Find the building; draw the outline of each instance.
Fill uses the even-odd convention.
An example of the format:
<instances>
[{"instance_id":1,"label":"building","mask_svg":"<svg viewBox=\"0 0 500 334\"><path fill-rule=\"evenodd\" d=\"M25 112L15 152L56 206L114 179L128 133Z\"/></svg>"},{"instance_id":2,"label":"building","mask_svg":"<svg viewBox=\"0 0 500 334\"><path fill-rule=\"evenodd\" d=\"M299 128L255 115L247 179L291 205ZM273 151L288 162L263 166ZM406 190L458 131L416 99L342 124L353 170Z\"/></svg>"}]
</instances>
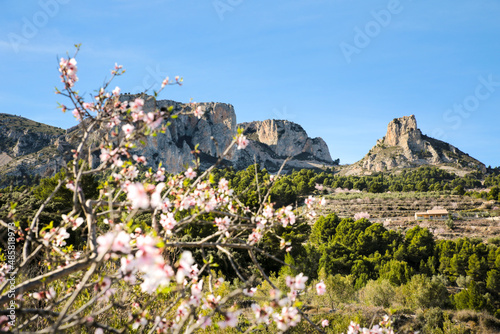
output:
<instances>
[{"instance_id":1,"label":"building","mask_svg":"<svg viewBox=\"0 0 500 334\"><path fill-rule=\"evenodd\" d=\"M445 209L438 209L436 210L428 210L425 212L416 212L415 215L415 219L418 220L444 220L448 219L448 211Z\"/></svg>"}]
</instances>

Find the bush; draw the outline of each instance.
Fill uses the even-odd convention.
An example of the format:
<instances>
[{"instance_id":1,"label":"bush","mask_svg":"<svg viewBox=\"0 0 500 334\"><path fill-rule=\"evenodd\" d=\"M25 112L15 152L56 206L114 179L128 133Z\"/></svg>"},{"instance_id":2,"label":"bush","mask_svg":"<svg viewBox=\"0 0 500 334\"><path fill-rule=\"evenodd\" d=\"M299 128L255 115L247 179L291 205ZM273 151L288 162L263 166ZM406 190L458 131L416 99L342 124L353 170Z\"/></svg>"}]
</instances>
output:
<instances>
[{"instance_id":1,"label":"bush","mask_svg":"<svg viewBox=\"0 0 500 334\"><path fill-rule=\"evenodd\" d=\"M424 275L414 275L411 279L403 288L405 299L405 305L413 309L423 309L435 307L442 307L447 304L448 294L445 283L442 278L435 276L431 278Z\"/></svg>"},{"instance_id":2,"label":"bush","mask_svg":"<svg viewBox=\"0 0 500 334\"><path fill-rule=\"evenodd\" d=\"M373 280L368 281L367 285L359 291L359 297L360 301L368 305L379 306L386 308L392 305L395 295L395 289L388 279L379 279L375 281Z\"/></svg>"}]
</instances>

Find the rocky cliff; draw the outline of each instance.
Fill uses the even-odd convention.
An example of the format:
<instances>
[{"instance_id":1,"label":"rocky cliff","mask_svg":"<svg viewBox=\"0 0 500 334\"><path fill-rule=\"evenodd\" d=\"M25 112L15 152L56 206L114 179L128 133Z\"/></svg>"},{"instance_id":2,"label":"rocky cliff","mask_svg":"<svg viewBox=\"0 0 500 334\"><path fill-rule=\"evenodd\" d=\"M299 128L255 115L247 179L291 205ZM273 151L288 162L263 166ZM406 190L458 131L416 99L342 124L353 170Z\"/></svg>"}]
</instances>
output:
<instances>
[{"instance_id":1,"label":"rocky cliff","mask_svg":"<svg viewBox=\"0 0 500 334\"><path fill-rule=\"evenodd\" d=\"M388 124L386 136L378 140L376 144L363 159L350 166L342 172L346 174L367 174L401 168L407 168L416 167L424 165L447 166L453 168L475 170L475 169L486 170L484 164L466 154L455 147L445 142L423 135L421 131L417 126L416 116L412 115L394 119Z\"/></svg>"},{"instance_id":2,"label":"rocky cliff","mask_svg":"<svg viewBox=\"0 0 500 334\"><path fill-rule=\"evenodd\" d=\"M232 166L238 169L244 169L256 161L273 173L278 170L285 159L291 157L285 169L318 168L333 164L327 145L321 138L310 138L300 125L288 121L274 120L238 124L233 106L225 103L206 103L184 104L168 100L157 101L157 108L173 107L174 111L191 111L200 106L204 114L200 119L191 115L180 115L164 132L154 137L149 137L145 146L138 149L138 152L146 157L151 165L157 165L161 162L170 172L179 172L185 170L185 165L193 165L194 156L192 152L195 146L199 144L201 167L207 168L217 160L236 135L238 127L242 127L250 140L248 147L244 150L232 149L223 161L223 166ZM77 126L67 131L11 115L0 114L0 128L2 132L0 152L0 172L3 185L8 181L24 179L37 175L44 177L52 175L67 163L78 133ZM146 98L144 107L145 113L155 108L153 98ZM107 133L96 133L92 134L93 147L98 147L102 136ZM132 95L123 95L119 98L123 101L131 101L138 96ZM94 153L94 165L98 164L98 149Z\"/></svg>"},{"instance_id":3,"label":"rocky cliff","mask_svg":"<svg viewBox=\"0 0 500 334\"><path fill-rule=\"evenodd\" d=\"M244 131L244 133L251 142L249 146L246 150L239 153L235 160L235 164L247 165L255 159L269 170L274 171L278 169L286 158L291 158L284 169L301 168L308 168L321 167L323 164L329 166L334 164L330 155L328 147L322 138L309 138L305 130L298 124L285 120L266 120L238 124Z\"/></svg>"}]
</instances>

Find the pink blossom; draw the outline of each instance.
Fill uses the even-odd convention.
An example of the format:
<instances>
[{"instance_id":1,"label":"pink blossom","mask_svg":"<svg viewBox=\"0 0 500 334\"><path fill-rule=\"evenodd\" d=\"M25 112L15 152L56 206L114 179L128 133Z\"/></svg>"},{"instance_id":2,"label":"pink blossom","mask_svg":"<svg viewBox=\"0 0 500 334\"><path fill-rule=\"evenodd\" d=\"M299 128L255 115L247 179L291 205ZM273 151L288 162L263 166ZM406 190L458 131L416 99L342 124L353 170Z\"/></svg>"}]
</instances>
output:
<instances>
[{"instance_id":1,"label":"pink blossom","mask_svg":"<svg viewBox=\"0 0 500 334\"><path fill-rule=\"evenodd\" d=\"M183 282L185 276L188 276L191 272L191 267L194 263L194 260L190 251L184 251L181 256L180 260L179 261L179 267L177 271L176 277L177 281L179 284Z\"/></svg>"},{"instance_id":2,"label":"pink blossom","mask_svg":"<svg viewBox=\"0 0 500 334\"><path fill-rule=\"evenodd\" d=\"M142 109L144 105L144 100L140 98L136 98L132 104L130 106L131 111L136 112L142 110Z\"/></svg>"},{"instance_id":3,"label":"pink blossom","mask_svg":"<svg viewBox=\"0 0 500 334\"><path fill-rule=\"evenodd\" d=\"M324 329L326 327L329 326L329 321L325 319L323 321L322 319L321 325Z\"/></svg>"},{"instance_id":4,"label":"pink blossom","mask_svg":"<svg viewBox=\"0 0 500 334\"><path fill-rule=\"evenodd\" d=\"M109 251L111 252L113 257L116 257L117 253L127 254L131 252L130 241L130 237L125 231L121 231L117 234L114 232L109 232L105 234L100 236L97 238L98 248L98 254L102 254ZM109 258L109 253L108 255L104 258Z\"/></svg>"},{"instance_id":5,"label":"pink blossom","mask_svg":"<svg viewBox=\"0 0 500 334\"><path fill-rule=\"evenodd\" d=\"M311 196L309 196L305 201L306 206L309 208L311 208L315 200L315 198Z\"/></svg>"},{"instance_id":6,"label":"pink blossom","mask_svg":"<svg viewBox=\"0 0 500 334\"><path fill-rule=\"evenodd\" d=\"M100 159L102 162L106 162L111 157L110 152L108 149L102 148L101 149Z\"/></svg>"},{"instance_id":7,"label":"pink blossom","mask_svg":"<svg viewBox=\"0 0 500 334\"><path fill-rule=\"evenodd\" d=\"M190 311L189 305L185 303L182 303L177 310L176 315L176 322L178 322L183 319L187 317L189 315Z\"/></svg>"},{"instance_id":8,"label":"pink blossom","mask_svg":"<svg viewBox=\"0 0 500 334\"><path fill-rule=\"evenodd\" d=\"M249 289L243 289L243 294L246 296L252 297L255 293L257 290L257 288L253 287Z\"/></svg>"},{"instance_id":9,"label":"pink blossom","mask_svg":"<svg viewBox=\"0 0 500 334\"><path fill-rule=\"evenodd\" d=\"M84 221L85 220L81 217L79 217L75 219L74 220L72 223L72 230L76 230Z\"/></svg>"},{"instance_id":10,"label":"pink blossom","mask_svg":"<svg viewBox=\"0 0 500 334\"><path fill-rule=\"evenodd\" d=\"M139 208L143 209L147 209L148 208L150 204L150 200L148 195L145 190L143 184L137 182L135 183L131 183L127 188L127 197L131 202L132 200L132 208L135 209Z\"/></svg>"},{"instance_id":11,"label":"pink blossom","mask_svg":"<svg viewBox=\"0 0 500 334\"><path fill-rule=\"evenodd\" d=\"M161 214L161 218L160 223L167 232L169 234L173 233L171 232L177 223L177 222L174 218L174 214L172 213L167 213L167 215Z\"/></svg>"},{"instance_id":12,"label":"pink blossom","mask_svg":"<svg viewBox=\"0 0 500 334\"><path fill-rule=\"evenodd\" d=\"M212 293L205 298L204 299L204 305L201 307L204 309L215 309L221 299L221 296L220 296L215 297Z\"/></svg>"},{"instance_id":13,"label":"pink blossom","mask_svg":"<svg viewBox=\"0 0 500 334\"><path fill-rule=\"evenodd\" d=\"M128 137L132 134L135 128L132 124L125 124L127 125L123 125L122 128L123 131L126 135Z\"/></svg>"},{"instance_id":14,"label":"pink blossom","mask_svg":"<svg viewBox=\"0 0 500 334\"><path fill-rule=\"evenodd\" d=\"M278 329L281 331L285 331L291 327L295 326L300 322L301 318L300 314L299 314L297 309L293 307L283 307L282 312L281 314L275 313L273 314L273 318L276 324Z\"/></svg>"},{"instance_id":15,"label":"pink blossom","mask_svg":"<svg viewBox=\"0 0 500 334\"><path fill-rule=\"evenodd\" d=\"M81 113L79 109L74 109L72 112L73 116L79 121L82 121L82 117Z\"/></svg>"},{"instance_id":16,"label":"pink blossom","mask_svg":"<svg viewBox=\"0 0 500 334\"><path fill-rule=\"evenodd\" d=\"M237 139L237 148L238 150L243 149L245 149L249 143L249 140L243 135L239 135Z\"/></svg>"},{"instance_id":17,"label":"pink blossom","mask_svg":"<svg viewBox=\"0 0 500 334\"><path fill-rule=\"evenodd\" d=\"M316 184L315 187L318 191L323 191L324 188L323 185L319 184Z\"/></svg>"},{"instance_id":18,"label":"pink blossom","mask_svg":"<svg viewBox=\"0 0 500 334\"><path fill-rule=\"evenodd\" d=\"M253 232L249 235L248 240L250 245L254 245L254 244L259 242L262 237L262 233L261 232L257 230L253 230Z\"/></svg>"},{"instance_id":19,"label":"pink blossom","mask_svg":"<svg viewBox=\"0 0 500 334\"><path fill-rule=\"evenodd\" d=\"M154 192L152 193L151 198L151 207L160 209L163 203L161 193L163 190L165 186L165 184L163 183L159 183L156 187Z\"/></svg>"},{"instance_id":20,"label":"pink blossom","mask_svg":"<svg viewBox=\"0 0 500 334\"><path fill-rule=\"evenodd\" d=\"M322 295L326 293L326 286L324 282L322 280L320 283L316 284L316 291L318 295Z\"/></svg>"},{"instance_id":21,"label":"pink blossom","mask_svg":"<svg viewBox=\"0 0 500 334\"><path fill-rule=\"evenodd\" d=\"M61 81L65 83L67 87L71 88L75 85L73 84L78 81L78 78L76 74L77 72L77 61L73 58L68 59L62 58L60 60L59 67L59 71L61 74Z\"/></svg>"},{"instance_id":22,"label":"pink blossom","mask_svg":"<svg viewBox=\"0 0 500 334\"><path fill-rule=\"evenodd\" d=\"M65 239L69 238L70 235L67 232L65 228L59 228L56 235L55 236L55 245L59 247L66 245L66 243Z\"/></svg>"},{"instance_id":23,"label":"pink blossom","mask_svg":"<svg viewBox=\"0 0 500 334\"><path fill-rule=\"evenodd\" d=\"M118 97L120 94L121 89L117 86L116 86L114 90L113 89L112 94L116 97Z\"/></svg>"},{"instance_id":24,"label":"pink blossom","mask_svg":"<svg viewBox=\"0 0 500 334\"><path fill-rule=\"evenodd\" d=\"M266 203L263 211L263 215L264 217L269 219L273 217L274 213L273 205L272 204L268 204Z\"/></svg>"},{"instance_id":25,"label":"pink blossom","mask_svg":"<svg viewBox=\"0 0 500 334\"><path fill-rule=\"evenodd\" d=\"M202 106L198 106L195 110L193 114L195 114L193 115L200 119L204 114L204 112L201 107Z\"/></svg>"},{"instance_id":26,"label":"pink blossom","mask_svg":"<svg viewBox=\"0 0 500 334\"><path fill-rule=\"evenodd\" d=\"M186 177L192 180L193 179L197 176L197 173L191 168L190 168L184 173Z\"/></svg>"},{"instance_id":27,"label":"pink blossom","mask_svg":"<svg viewBox=\"0 0 500 334\"><path fill-rule=\"evenodd\" d=\"M227 216L223 218L215 218L215 223L219 230L220 231L226 232L227 231L230 224L231 223L229 218Z\"/></svg>"},{"instance_id":28,"label":"pink blossom","mask_svg":"<svg viewBox=\"0 0 500 334\"><path fill-rule=\"evenodd\" d=\"M221 178L219 181L219 185L218 183L219 189L222 191L226 191L230 189L228 187L229 183L225 178Z\"/></svg>"},{"instance_id":29,"label":"pink blossom","mask_svg":"<svg viewBox=\"0 0 500 334\"><path fill-rule=\"evenodd\" d=\"M263 323L268 324L268 326L271 322L270 317L273 312L273 308L269 306L267 306L261 307L260 305L256 304L252 304L251 306L252 310L254 313L256 320L258 324Z\"/></svg>"},{"instance_id":30,"label":"pink blossom","mask_svg":"<svg viewBox=\"0 0 500 334\"><path fill-rule=\"evenodd\" d=\"M144 273L143 282L140 286L142 291L151 294L155 292L159 286L167 286L170 282L169 270L168 272L165 267L157 266L155 267L151 267Z\"/></svg>"},{"instance_id":31,"label":"pink blossom","mask_svg":"<svg viewBox=\"0 0 500 334\"><path fill-rule=\"evenodd\" d=\"M293 290L301 290L305 289L305 282L307 281L308 277L303 275L303 273L299 273L295 278L288 276L286 278L286 285Z\"/></svg>"},{"instance_id":32,"label":"pink blossom","mask_svg":"<svg viewBox=\"0 0 500 334\"><path fill-rule=\"evenodd\" d=\"M164 88L167 84L168 86L169 81L169 77L168 76L162 81L161 88Z\"/></svg>"},{"instance_id":33,"label":"pink blossom","mask_svg":"<svg viewBox=\"0 0 500 334\"><path fill-rule=\"evenodd\" d=\"M233 312L228 311L224 314L225 318L223 321L218 322L219 327L223 329L223 328L230 327L237 327L235 326L239 323L238 322L239 311Z\"/></svg>"},{"instance_id":34,"label":"pink blossom","mask_svg":"<svg viewBox=\"0 0 500 334\"><path fill-rule=\"evenodd\" d=\"M204 329L212 325L212 319L208 316L201 316L196 323L200 328Z\"/></svg>"}]
</instances>

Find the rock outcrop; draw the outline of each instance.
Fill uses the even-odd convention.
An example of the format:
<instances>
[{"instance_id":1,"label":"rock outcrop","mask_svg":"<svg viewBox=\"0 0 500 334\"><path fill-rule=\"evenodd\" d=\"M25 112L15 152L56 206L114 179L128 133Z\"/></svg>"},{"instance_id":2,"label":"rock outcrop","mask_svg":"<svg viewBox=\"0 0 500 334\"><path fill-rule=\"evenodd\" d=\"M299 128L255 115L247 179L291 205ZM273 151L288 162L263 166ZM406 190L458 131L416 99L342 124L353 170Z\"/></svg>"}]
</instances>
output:
<instances>
[{"instance_id":1,"label":"rock outcrop","mask_svg":"<svg viewBox=\"0 0 500 334\"><path fill-rule=\"evenodd\" d=\"M296 168L311 168L320 167L324 165L330 166L334 164L330 155L328 147L322 138L309 138L304 129L298 124L285 120L267 120L244 123L237 125L244 130L244 134L252 142L244 152L240 152L235 162L236 164L245 165L251 164L255 160L269 170L274 171L278 169L286 158L292 158L285 167L285 170Z\"/></svg>"},{"instance_id":2,"label":"rock outcrop","mask_svg":"<svg viewBox=\"0 0 500 334\"><path fill-rule=\"evenodd\" d=\"M373 172L380 172L400 168L406 168L417 167L425 165L446 166L456 167L460 169L480 170L485 172L486 168L482 163L448 143L423 135L417 126L416 117L413 115L394 119L388 125L386 136L378 140L376 144L363 159L350 166L342 172L348 175L355 174L370 174Z\"/></svg>"}]
</instances>

